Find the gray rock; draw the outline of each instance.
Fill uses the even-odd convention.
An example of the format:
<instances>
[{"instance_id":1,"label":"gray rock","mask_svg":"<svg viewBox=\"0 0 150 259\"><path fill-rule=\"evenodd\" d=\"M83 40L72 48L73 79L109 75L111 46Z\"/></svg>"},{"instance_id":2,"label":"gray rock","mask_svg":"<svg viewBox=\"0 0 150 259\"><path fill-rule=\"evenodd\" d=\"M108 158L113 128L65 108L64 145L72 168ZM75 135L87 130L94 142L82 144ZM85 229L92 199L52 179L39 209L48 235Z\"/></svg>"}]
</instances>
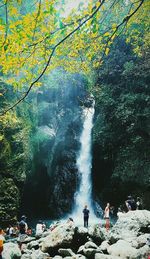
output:
<instances>
[{"instance_id":1,"label":"gray rock","mask_svg":"<svg viewBox=\"0 0 150 259\"><path fill-rule=\"evenodd\" d=\"M113 256L118 256L119 258L119 256L123 259L129 259L127 258L133 259L137 259L137 249L133 248L128 242L123 240L119 240L118 242L117 240L117 243L110 246L109 246L107 250L109 254Z\"/></svg>"},{"instance_id":2,"label":"gray rock","mask_svg":"<svg viewBox=\"0 0 150 259\"><path fill-rule=\"evenodd\" d=\"M98 224L96 225L95 225L89 228L89 232L88 232L90 236L91 238L92 236L92 239L95 239L93 240L98 239L100 242L100 240L103 241L107 239L108 237L108 233L105 228L100 227Z\"/></svg>"},{"instance_id":3,"label":"gray rock","mask_svg":"<svg viewBox=\"0 0 150 259\"><path fill-rule=\"evenodd\" d=\"M31 255L29 254L23 254L21 257L21 259L32 259Z\"/></svg>"},{"instance_id":4,"label":"gray rock","mask_svg":"<svg viewBox=\"0 0 150 259\"><path fill-rule=\"evenodd\" d=\"M78 253L83 254L84 246L83 244L82 246L80 246L77 252Z\"/></svg>"},{"instance_id":5,"label":"gray rock","mask_svg":"<svg viewBox=\"0 0 150 259\"><path fill-rule=\"evenodd\" d=\"M65 224L61 224L56 227L53 231L51 231L50 235L49 235L43 239L43 240L40 244L40 245L42 252L48 252L50 253L57 249L67 247L72 243L75 229L74 225L70 225L66 223Z\"/></svg>"},{"instance_id":6,"label":"gray rock","mask_svg":"<svg viewBox=\"0 0 150 259\"><path fill-rule=\"evenodd\" d=\"M9 242L4 244L4 249L2 254L2 258L5 259L17 259L21 258L21 252L18 246L18 244L14 244L14 243Z\"/></svg>"},{"instance_id":7,"label":"gray rock","mask_svg":"<svg viewBox=\"0 0 150 259\"><path fill-rule=\"evenodd\" d=\"M27 244L28 243L32 241L35 241L37 239L35 237L31 237L27 236L24 241L23 243Z\"/></svg>"},{"instance_id":8,"label":"gray rock","mask_svg":"<svg viewBox=\"0 0 150 259\"><path fill-rule=\"evenodd\" d=\"M109 255L97 253L95 255L95 259L123 259L123 258L116 256Z\"/></svg>"},{"instance_id":9,"label":"gray rock","mask_svg":"<svg viewBox=\"0 0 150 259\"><path fill-rule=\"evenodd\" d=\"M62 259L62 256L57 255L52 258L54 259Z\"/></svg>"},{"instance_id":10,"label":"gray rock","mask_svg":"<svg viewBox=\"0 0 150 259\"><path fill-rule=\"evenodd\" d=\"M137 250L137 258L139 259L143 259L144 258L148 259L148 257L150 254L150 247L147 245L146 245L141 248Z\"/></svg>"},{"instance_id":11,"label":"gray rock","mask_svg":"<svg viewBox=\"0 0 150 259\"><path fill-rule=\"evenodd\" d=\"M86 257L90 258L88 257L94 257L94 256L97 251L97 249L91 248L85 248L83 249L83 253Z\"/></svg>"},{"instance_id":12,"label":"gray rock","mask_svg":"<svg viewBox=\"0 0 150 259\"><path fill-rule=\"evenodd\" d=\"M110 245L106 239L105 241L103 241L99 247L101 251L106 252L108 248Z\"/></svg>"},{"instance_id":13,"label":"gray rock","mask_svg":"<svg viewBox=\"0 0 150 259\"><path fill-rule=\"evenodd\" d=\"M77 235L82 235L83 236L88 234L88 229L84 227L78 227L77 230Z\"/></svg>"},{"instance_id":14,"label":"gray rock","mask_svg":"<svg viewBox=\"0 0 150 259\"><path fill-rule=\"evenodd\" d=\"M70 249L69 248L67 249L60 248L58 251L60 255L64 257L69 256L74 256L75 255L73 251Z\"/></svg>"},{"instance_id":15,"label":"gray rock","mask_svg":"<svg viewBox=\"0 0 150 259\"><path fill-rule=\"evenodd\" d=\"M88 248L92 248L97 249L98 246L93 242L89 241L85 243L84 247L87 249Z\"/></svg>"},{"instance_id":16,"label":"gray rock","mask_svg":"<svg viewBox=\"0 0 150 259\"><path fill-rule=\"evenodd\" d=\"M150 211L144 210L137 210L135 211L130 211L126 213L123 214L117 221L113 228L112 228L110 236L111 242L113 241L114 242L120 239L124 239L125 240L128 238L133 238L137 236L141 230L143 227L143 229L148 228L148 227L150 224Z\"/></svg>"},{"instance_id":17,"label":"gray rock","mask_svg":"<svg viewBox=\"0 0 150 259\"><path fill-rule=\"evenodd\" d=\"M147 243L147 238L150 238L150 234L144 234L139 236L136 238L137 244L138 242L138 247L136 248L139 248L143 246Z\"/></svg>"},{"instance_id":18,"label":"gray rock","mask_svg":"<svg viewBox=\"0 0 150 259\"><path fill-rule=\"evenodd\" d=\"M39 248L39 244L38 241L33 241L27 244L27 249L33 249L31 248L38 249Z\"/></svg>"}]
</instances>

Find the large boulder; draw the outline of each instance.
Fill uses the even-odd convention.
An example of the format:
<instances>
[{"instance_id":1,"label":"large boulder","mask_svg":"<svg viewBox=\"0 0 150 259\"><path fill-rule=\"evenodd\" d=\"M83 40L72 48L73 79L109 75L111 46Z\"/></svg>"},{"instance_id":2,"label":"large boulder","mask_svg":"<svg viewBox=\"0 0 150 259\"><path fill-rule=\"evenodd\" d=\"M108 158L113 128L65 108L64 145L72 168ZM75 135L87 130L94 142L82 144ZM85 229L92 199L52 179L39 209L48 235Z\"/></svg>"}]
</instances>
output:
<instances>
[{"instance_id":1,"label":"large boulder","mask_svg":"<svg viewBox=\"0 0 150 259\"><path fill-rule=\"evenodd\" d=\"M4 244L4 249L2 253L2 258L5 259L20 259L21 257L21 252L17 244L15 244L13 243L9 242Z\"/></svg>"},{"instance_id":2,"label":"large boulder","mask_svg":"<svg viewBox=\"0 0 150 259\"><path fill-rule=\"evenodd\" d=\"M110 233L110 238L111 242L114 242L120 239L124 239L125 240L129 238L133 238L135 237L144 229L145 233L147 229L147 233L149 231L150 219L150 211L144 210L138 210L134 211L130 211L126 213L119 218L116 223L113 227Z\"/></svg>"},{"instance_id":3,"label":"large boulder","mask_svg":"<svg viewBox=\"0 0 150 259\"><path fill-rule=\"evenodd\" d=\"M104 227L100 227L97 223L97 225L94 225L90 227L88 232L90 237L91 237L93 241L99 244L103 241L107 239L108 237L108 233Z\"/></svg>"},{"instance_id":4,"label":"large boulder","mask_svg":"<svg viewBox=\"0 0 150 259\"><path fill-rule=\"evenodd\" d=\"M94 242L89 241L87 242L78 249L77 253L84 255L89 258L93 257L91 258L93 258L95 254L98 250L97 251L98 247Z\"/></svg>"},{"instance_id":5,"label":"large boulder","mask_svg":"<svg viewBox=\"0 0 150 259\"><path fill-rule=\"evenodd\" d=\"M114 244L110 246L109 246L107 250L110 255L115 256L121 257L123 259L129 259L127 258L133 259L137 259L137 250L133 247L128 242L123 240L118 240L120 241L116 241L118 242Z\"/></svg>"},{"instance_id":6,"label":"large boulder","mask_svg":"<svg viewBox=\"0 0 150 259\"><path fill-rule=\"evenodd\" d=\"M99 247L99 248L102 252L106 253L108 248L110 245L108 241L106 240L104 241L103 241Z\"/></svg>"},{"instance_id":7,"label":"large boulder","mask_svg":"<svg viewBox=\"0 0 150 259\"><path fill-rule=\"evenodd\" d=\"M74 225L70 225L66 223L65 224L61 224L59 225L52 231L50 233L47 237L43 238L43 240L40 244L40 245L42 252L47 252L51 254L52 256L55 255L59 248L67 248L70 246L71 246L73 240L75 228Z\"/></svg>"}]
</instances>

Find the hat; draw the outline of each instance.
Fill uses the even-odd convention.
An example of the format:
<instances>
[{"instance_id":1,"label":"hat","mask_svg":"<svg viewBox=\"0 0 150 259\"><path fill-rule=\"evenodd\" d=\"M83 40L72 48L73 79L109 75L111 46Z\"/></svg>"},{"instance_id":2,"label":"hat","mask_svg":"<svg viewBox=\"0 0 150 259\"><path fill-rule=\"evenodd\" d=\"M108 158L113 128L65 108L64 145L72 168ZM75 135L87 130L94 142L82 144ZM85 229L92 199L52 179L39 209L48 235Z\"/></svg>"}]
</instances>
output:
<instances>
[{"instance_id":1,"label":"hat","mask_svg":"<svg viewBox=\"0 0 150 259\"><path fill-rule=\"evenodd\" d=\"M26 219L27 218L24 214L23 216L22 214L21 219Z\"/></svg>"}]
</instances>

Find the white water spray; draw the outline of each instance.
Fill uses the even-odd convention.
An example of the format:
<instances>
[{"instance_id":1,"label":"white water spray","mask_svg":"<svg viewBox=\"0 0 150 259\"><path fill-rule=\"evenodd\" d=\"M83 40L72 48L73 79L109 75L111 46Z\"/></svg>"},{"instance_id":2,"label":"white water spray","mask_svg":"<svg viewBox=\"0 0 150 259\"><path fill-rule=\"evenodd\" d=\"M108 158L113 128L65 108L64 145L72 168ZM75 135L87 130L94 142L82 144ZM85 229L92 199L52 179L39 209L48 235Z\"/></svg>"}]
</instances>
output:
<instances>
[{"instance_id":1,"label":"white water spray","mask_svg":"<svg viewBox=\"0 0 150 259\"><path fill-rule=\"evenodd\" d=\"M77 159L77 165L80 176L80 183L79 190L76 192L75 197L75 205L74 210L72 216L74 218L75 222L79 224L83 223L83 219L82 212L85 205L87 205L89 210L90 210L89 222L93 221L95 222L97 218L96 217L93 210L92 205L92 196L91 175L91 164L92 160L91 153L91 134L93 125L94 107L93 105L93 107L84 109L84 115L85 119L84 121L83 130L80 139L81 148Z\"/></svg>"}]
</instances>

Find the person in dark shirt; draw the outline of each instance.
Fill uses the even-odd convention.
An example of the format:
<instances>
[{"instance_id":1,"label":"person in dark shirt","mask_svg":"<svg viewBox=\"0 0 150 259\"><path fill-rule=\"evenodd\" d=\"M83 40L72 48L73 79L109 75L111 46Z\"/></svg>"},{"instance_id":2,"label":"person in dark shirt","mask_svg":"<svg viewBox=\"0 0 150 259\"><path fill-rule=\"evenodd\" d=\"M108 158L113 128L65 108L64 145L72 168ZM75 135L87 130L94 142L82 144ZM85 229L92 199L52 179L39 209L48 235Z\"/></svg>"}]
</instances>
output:
<instances>
[{"instance_id":1,"label":"person in dark shirt","mask_svg":"<svg viewBox=\"0 0 150 259\"><path fill-rule=\"evenodd\" d=\"M20 249L21 251L22 249L22 244L26 238L27 236L28 225L27 225L26 221L26 217L24 214L21 218L21 221L19 223L19 237L18 241Z\"/></svg>"},{"instance_id":2,"label":"person in dark shirt","mask_svg":"<svg viewBox=\"0 0 150 259\"><path fill-rule=\"evenodd\" d=\"M131 210L136 210L136 203L133 197L131 195L129 196L128 197L128 198L125 202L126 206L129 212Z\"/></svg>"},{"instance_id":3,"label":"person in dark shirt","mask_svg":"<svg viewBox=\"0 0 150 259\"><path fill-rule=\"evenodd\" d=\"M87 206L86 204L83 210L84 222L84 227L88 227L89 211L90 212L87 207Z\"/></svg>"}]
</instances>

